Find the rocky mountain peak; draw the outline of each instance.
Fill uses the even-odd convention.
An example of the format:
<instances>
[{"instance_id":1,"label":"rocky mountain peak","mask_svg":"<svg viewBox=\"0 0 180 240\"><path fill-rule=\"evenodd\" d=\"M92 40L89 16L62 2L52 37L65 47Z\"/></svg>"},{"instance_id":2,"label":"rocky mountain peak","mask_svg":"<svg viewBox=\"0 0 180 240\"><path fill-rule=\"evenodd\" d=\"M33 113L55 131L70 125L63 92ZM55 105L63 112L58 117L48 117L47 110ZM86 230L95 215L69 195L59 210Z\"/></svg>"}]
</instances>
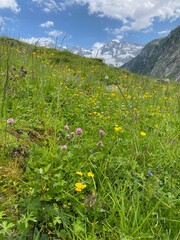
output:
<instances>
[{"instance_id":1,"label":"rocky mountain peak","mask_svg":"<svg viewBox=\"0 0 180 240\"><path fill-rule=\"evenodd\" d=\"M156 77L163 77L172 78L176 80L180 80L180 26L177 27L177 28L170 32L170 33L167 37L154 40L146 45L139 55L138 55L133 59L123 65L122 68L125 68L136 73L141 74L148 75Z\"/></svg>"},{"instance_id":2,"label":"rocky mountain peak","mask_svg":"<svg viewBox=\"0 0 180 240\"><path fill-rule=\"evenodd\" d=\"M114 39L112 40L106 44L103 45L98 48L93 49L89 50L85 49L82 48L77 46L71 49L70 51L76 54L83 55L81 56L96 58L102 59L105 63L112 66L119 67L133 58L138 55L143 48L143 45L140 45L131 43L123 42L117 39Z\"/></svg>"}]
</instances>

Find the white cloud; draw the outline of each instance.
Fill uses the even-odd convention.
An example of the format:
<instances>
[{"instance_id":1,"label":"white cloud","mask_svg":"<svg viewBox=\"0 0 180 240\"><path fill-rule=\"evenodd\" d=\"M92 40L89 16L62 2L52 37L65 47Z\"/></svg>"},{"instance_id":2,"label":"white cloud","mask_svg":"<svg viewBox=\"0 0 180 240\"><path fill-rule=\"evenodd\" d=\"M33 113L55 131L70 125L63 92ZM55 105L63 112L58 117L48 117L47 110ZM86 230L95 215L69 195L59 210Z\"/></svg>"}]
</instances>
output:
<instances>
[{"instance_id":1,"label":"white cloud","mask_svg":"<svg viewBox=\"0 0 180 240\"><path fill-rule=\"evenodd\" d=\"M104 46L104 43L100 42L95 42L92 47L92 56L94 57L98 57L99 50Z\"/></svg>"},{"instance_id":2,"label":"white cloud","mask_svg":"<svg viewBox=\"0 0 180 240\"><path fill-rule=\"evenodd\" d=\"M116 35L120 35L124 32L133 30L134 31L143 30L149 28L153 26L154 19L157 18L161 21L168 19L174 20L180 17L180 0L121 0L65 0L64 7L66 7L69 5L76 4L83 5L88 4L88 8L89 14L96 14L101 17L107 17L115 19L120 20L122 24L122 27L110 30Z\"/></svg>"},{"instance_id":3,"label":"white cloud","mask_svg":"<svg viewBox=\"0 0 180 240\"><path fill-rule=\"evenodd\" d=\"M62 33L63 35L63 32L58 30L53 30L49 32L47 32L49 36L53 37L57 37L61 35Z\"/></svg>"},{"instance_id":4,"label":"white cloud","mask_svg":"<svg viewBox=\"0 0 180 240\"><path fill-rule=\"evenodd\" d=\"M0 32L4 30L4 27L5 23L3 17L0 16Z\"/></svg>"},{"instance_id":5,"label":"white cloud","mask_svg":"<svg viewBox=\"0 0 180 240\"><path fill-rule=\"evenodd\" d=\"M37 4L42 8L44 12L48 13L54 11L61 11L62 9L62 5L61 3L57 3L57 1L51 0L32 0L32 2Z\"/></svg>"},{"instance_id":6,"label":"white cloud","mask_svg":"<svg viewBox=\"0 0 180 240\"><path fill-rule=\"evenodd\" d=\"M155 31L153 29L153 27L150 27L148 28L144 30L143 29L143 33L147 33Z\"/></svg>"},{"instance_id":7,"label":"white cloud","mask_svg":"<svg viewBox=\"0 0 180 240\"><path fill-rule=\"evenodd\" d=\"M94 43L92 47L94 49L98 49L100 48L105 44L101 42L97 42L95 43Z\"/></svg>"},{"instance_id":8,"label":"white cloud","mask_svg":"<svg viewBox=\"0 0 180 240\"><path fill-rule=\"evenodd\" d=\"M116 37L118 40L122 40L123 39L123 35L122 34L120 35L116 35Z\"/></svg>"},{"instance_id":9,"label":"white cloud","mask_svg":"<svg viewBox=\"0 0 180 240\"><path fill-rule=\"evenodd\" d=\"M20 10L20 8L16 1L17 0L0 0L0 9L2 9L7 8L16 13L18 13Z\"/></svg>"},{"instance_id":10,"label":"white cloud","mask_svg":"<svg viewBox=\"0 0 180 240\"><path fill-rule=\"evenodd\" d=\"M38 46L48 46L52 44L54 44L54 40L53 40L50 38L41 37L41 38L32 37L30 38L20 38L21 41L31 44Z\"/></svg>"},{"instance_id":11,"label":"white cloud","mask_svg":"<svg viewBox=\"0 0 180 240\"><path fill-rule=\"evenodd\" d=\"M48 22L45 22L41 24L40 23L40 27L47 28L54 26L54 22L50 21L46 21Z\"/></svg>"},{"instance_id":12,"label":"white cloud","mask_svg":"<svg viewBox=\"0 0 180 240\"><path fill-rule=\"evenodd\" d=\"M161 35L168 35L170 32L170 30L166 29L167 30L159 31L158 34Z\"/></svg>"},{"instance_id":13,"label":"white cloud","mask_svg":"<svg viewBox=\"0 0 180 240\"><path fill-rule=\"evenodd\" d=\"M68 49L67 48L66 46L62 46L63 41L62 43L61 41L61 44L58 44L57 39L54 39L50 37L38 37L40 38L35 37L32 37L28 38L20 38L19 40L27 43L30 44L37 46L40 46L50 48L54 48L59 47L64 49Z\"/></svg>"}]
</instances>

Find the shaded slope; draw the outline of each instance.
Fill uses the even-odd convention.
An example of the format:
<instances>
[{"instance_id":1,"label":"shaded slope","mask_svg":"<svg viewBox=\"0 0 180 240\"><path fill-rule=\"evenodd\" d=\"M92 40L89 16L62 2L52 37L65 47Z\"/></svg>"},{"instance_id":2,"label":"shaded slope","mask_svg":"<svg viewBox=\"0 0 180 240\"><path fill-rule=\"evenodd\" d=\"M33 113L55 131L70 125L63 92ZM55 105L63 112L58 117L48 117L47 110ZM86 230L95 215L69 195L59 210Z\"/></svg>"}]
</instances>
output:
<instances>
[{"instance_id":1,"label":"shaded slope","mask_svg":"<svg viewBox=\"0 0 180 240\"><path fill-rule=\"evenodd\" d=\"M179 80L180 78L180 26L179 26L170 33L167 37L155 40L146 45L145 47L139 55L127 63L122 66L122 68L125 68L135 73L147 75L161 77L168 77L176 79L174 80Z\"/></svg>"}]
</instances>

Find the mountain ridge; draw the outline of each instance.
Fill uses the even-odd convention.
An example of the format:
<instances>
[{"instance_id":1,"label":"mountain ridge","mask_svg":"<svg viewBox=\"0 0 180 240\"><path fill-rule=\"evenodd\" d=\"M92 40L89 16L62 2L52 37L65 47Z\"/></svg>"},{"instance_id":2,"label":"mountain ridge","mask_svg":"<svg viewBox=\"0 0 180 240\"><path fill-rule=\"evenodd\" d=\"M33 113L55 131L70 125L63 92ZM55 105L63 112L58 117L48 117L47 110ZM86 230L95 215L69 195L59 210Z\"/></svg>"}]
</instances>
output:
<instances>
[{"instance_id":1,"label":"mountain ridge","mask_svg":"<svg viewBox=\"0 0 180 240\"><path fill-rule=\"evenodd\" d=\"M98 48L93 48L90 50L85 49L78 46L73 47L70 51L76 54L78 54L86 57L97 58L101 59L107 64L111 66L118 67L122 66L122 65L130 60L136 56L140 53L144 46L139 44L124 42L120 41L116 39L112 40L106 44L104 44Z\"/></svg>"},{"instance_id":2,"label":"mountain ridge","mask_svg":"<svg viewBox=\"0 0 180 240\"><path fill-rule=\"evenodd\" d=\"M180 80L180 26L178 26L178 27L171 31L169 35L167 37L156 39L147 44L141 52L133 59L121 66L121 68L123 68L141 75L148 75L154 77L161 77L172 78L178 81Z\"/></svg>"}]
</instances>

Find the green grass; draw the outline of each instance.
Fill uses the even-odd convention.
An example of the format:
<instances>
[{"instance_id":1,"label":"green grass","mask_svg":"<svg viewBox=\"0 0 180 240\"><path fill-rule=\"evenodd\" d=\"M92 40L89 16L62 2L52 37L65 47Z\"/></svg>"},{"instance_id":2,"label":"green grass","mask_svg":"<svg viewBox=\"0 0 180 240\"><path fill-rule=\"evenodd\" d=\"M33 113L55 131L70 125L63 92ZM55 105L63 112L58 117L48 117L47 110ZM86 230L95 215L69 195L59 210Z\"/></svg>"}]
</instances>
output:
<instances>
[{"instance_id":1,"label":"green grass","mask_svg":"<svg viewBox=\"0 0 180 240\"><path fill-rule=\"evenodd\" d=\"M153 239L178 240L180 236L180 133L180 98L179 83L173 82L167 85L157 84L156 80L138 76L127 71L107 66L100 59L88 59L63 51L35 47L11 39L1 38L0 53L0 155L0 239L23 239L43 240L48 239L107 240ZM82 134L76 134L76 128L82 128ZM15 119L11 125L6 122L9 118ZM100 136L99 130L103 130L105 134ZM64 129L67 124L69 129Z\"/></svg>"}]
</instances>

